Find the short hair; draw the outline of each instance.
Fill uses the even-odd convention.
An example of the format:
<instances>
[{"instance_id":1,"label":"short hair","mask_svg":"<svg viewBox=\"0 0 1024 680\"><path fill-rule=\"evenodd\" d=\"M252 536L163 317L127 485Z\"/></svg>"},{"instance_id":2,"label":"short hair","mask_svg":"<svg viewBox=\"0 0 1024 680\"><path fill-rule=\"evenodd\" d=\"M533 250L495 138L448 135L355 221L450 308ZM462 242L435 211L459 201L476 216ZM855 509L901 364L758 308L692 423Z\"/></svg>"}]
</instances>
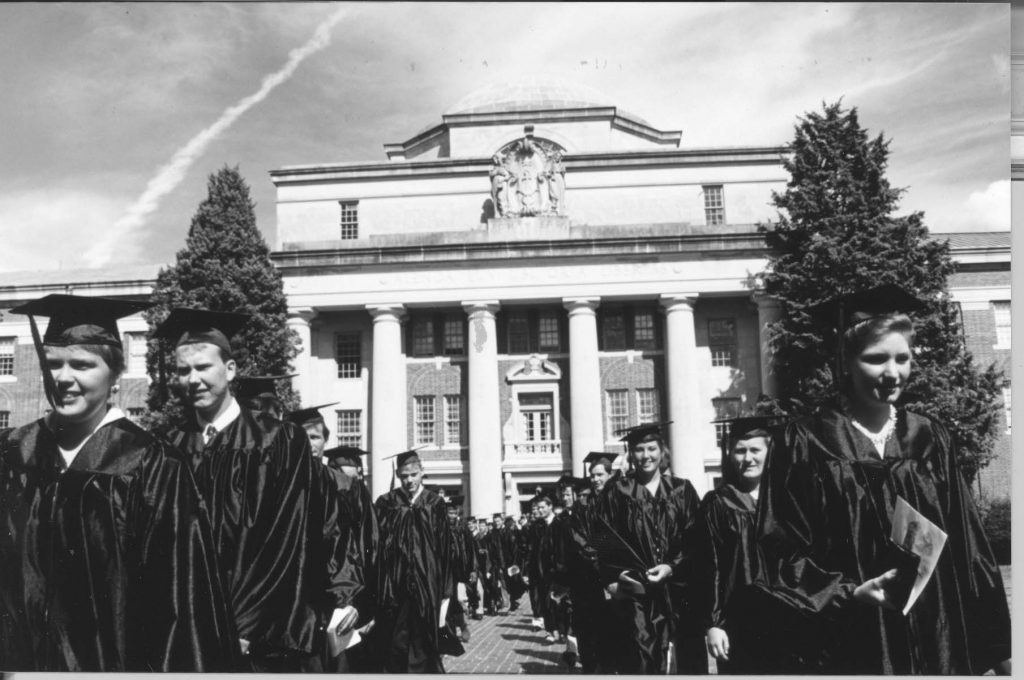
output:
<instances>
[{"instance_id":1,"label":"short hair","mask_svg":"<svg viewBox=\"0 0 1024 680\"><path fill-rule=\"evenodd\" d=\"M321 419L315 419L302 424L304 429L310 426L319 425L323 439L326 441L328 440L330 435L330 431L327 425L325 420Z\"/></svg>"},{"instance_id":2,"label":"short hair","mask_svg":"<svg viewBox=\"0 0 1024 680\"><path fill-rule=\"evenodd\" d=\"M601 458L591 463L588 468L588 472L592 473L594 467L599 466L603 466L608 474L611 474L613 470L613 464L609 458Z\"/></svg>"},{"instance_id":3,"label":"short hair","mask_svg":"<svg viewBox=\"0 0 1024 680\"><path fill-rule=\"evenodd\" d=\"M546 495L540 495L534 499L534 503L540 504L538 503L544 502L549 505L553 505L551 498Z\"/></svg>"},{"instance_id":4,"label":"short hair","mask_svg":"<svg viewBox=\"0 0 1024 680\"><path fill-rule=\"evenodd\" d=\"M844 331L841 339L844 355L848 361L858 354L869 344L890 333L901 333L912 347L915 333L913 323L909 316L901 312L893 312L883 315L870 317L862 321L853 324Z\"/></svg>"},{"instance_id":5,"label":"short hair","mask_svg":"<svg viewBox=\"0 0 1024 680\"><path fill-rule=\"evenodd\" d=\"M120 347L104 344L76 344L69 347L77 347L96 355L101 358L111 371L112 382L117 380L122 375L126 368L123 349ZM57 345L44 345L44 347L61 347Z\"/></svg>"}]
</instances>

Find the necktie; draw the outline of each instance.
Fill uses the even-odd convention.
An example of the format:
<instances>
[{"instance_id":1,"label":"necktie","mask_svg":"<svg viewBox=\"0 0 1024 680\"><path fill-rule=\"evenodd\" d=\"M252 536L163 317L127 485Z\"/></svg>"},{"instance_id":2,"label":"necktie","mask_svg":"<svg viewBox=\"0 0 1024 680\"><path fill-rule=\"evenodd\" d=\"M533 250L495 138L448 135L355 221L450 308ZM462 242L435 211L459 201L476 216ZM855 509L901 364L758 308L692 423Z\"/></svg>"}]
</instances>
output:
<instances>
[{"instance_id":1,"label":"necktie","mask_svg":"<svg viewBox=\"0 0 1024 680\"><path fill-rule=\"evenodd\" d=\"M208 444L214 438L217 433L217 429L211 424L206 427L204 434L204 444Z\"/></svg>"}]
</instances>

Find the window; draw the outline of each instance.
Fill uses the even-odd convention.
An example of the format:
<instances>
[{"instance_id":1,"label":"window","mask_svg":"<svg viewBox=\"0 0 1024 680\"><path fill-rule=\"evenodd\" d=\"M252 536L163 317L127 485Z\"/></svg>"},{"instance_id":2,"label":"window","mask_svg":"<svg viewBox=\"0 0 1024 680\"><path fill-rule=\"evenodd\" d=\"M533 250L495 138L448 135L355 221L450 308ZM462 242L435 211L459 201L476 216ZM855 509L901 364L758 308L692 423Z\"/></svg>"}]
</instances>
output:
<instances>
[{"instance_id":1,"label":"window","mask_svg":"<svg viewBox=\"0 0 1024 680\"><path fill-rule=\"evenodd\" d=\"M0 428L6 428L10 427L10 411L0 411Z\"/></svg>"},{"instance_id":2,"label":"window","mask_svg":"<svg viewBox=\"0 0 1024 680\"><path fill-rule=\"evenodd\" d=\"M739 416L741 406L741 402L739 398L727 398L713 398L712 402L715 413L715 420L731 419ZM724 446L729 436L729 423L715 423L716 439L719 447Z\"/></svg>"},{"instance_id":3,"label":"window","mask_svg":"<svg viewBox=\"0 0 1024 680\"><path fill-rule=\"evenodd\" d=\"M625 318L624 314L620 311L610 311L603 316L602 335L605 350L609 351L624 350L627 348Z\"/></svg>"},{"instance_id":4,"label":"window","mask_svg":"<svg viewBox=\"0 0 1024 680\"><path fill-rule=\"evenodd\" d=\"M335 354L338 378L358 378L361 370L361 337L359 332L345 332L336 334Z\"/></svg>"},{"instance_id":5,"label":"window","mask_svg":"<svg viewBox=\"0 0 1024 680\"><path fill-rule=\"evenodd\" d=\"M340 201L340 238L344 240L358 239L358 201Z\"/></svg>"},{"instance_id":6,"label":"window","mask_svg":"<svg viewBox=\"0 0 1024 680\"><path fill-rule=\"evenodd\" d=\"M628 390L607 390L606 394L607 404L608 428L608 438L611 439L615 437L615 432L629 427Z\"/></svg>"},{"instance_id":7,"label":"window","mask_svg":"<svg viewBox=\"0 0 1024 680\"><path fill-rule=\"evenodd\" d=\"M634 342L633 344L635 349L656 349L656 344L655 318L653 312L639 311L634 315Z\"/></svg>"},{"instance_id":8,"label":"window","mask_svg":"<svg viewBox=\"0 0 1024 680\"><path fill-rule=\"evenodd\" d=\"M444 330L443 347L445 355L461 355L465 353L465 324L463 320L455 317L447 317L444 321Z\"/></svg>"},{"instance_id":9,"label":"window","mask_svg":"<svg viewBox=\"0 0 1024 680\"><path fill-rule=\"evenodd\" d=\"M523 420L523 434L527 442L550 441L554 438L553 421L553 396L549 393L520 393L519 398L519 407L521 416Z\"/></svg>"},{"instance_id":10,"label":"window","mask_svg":"<svg viewBox=\"0 0 1024 680\"><path fill-rule=\"evenodd\" d=\"M538 325L539 347L541 351L558 351L560 347L559 320L557 313L553 311L542 311L538 317Z\"/></svg>"},{"instance_id":11,"label":"window","mask_svg":"<svg viewBox=\"0 0 1024 680\"><path fill-rule=\"evenodd\" d=\"M15 337L2 337L0 340L0 375L14 375L14 361Z\"/></svg>"},{"instance_id":12,"label":"window","mask_svg":"<svg viewBox=\"0 0 1024 680\"><path fill-rule=\"evenodd\" d=\"M736 332L735 319L731 318L708 319L708 340L712 366L736 366L735 354L736 342Z\"/></svg>"},{"instance_id":13,"label":"window","mask_svg":"<svg viewBox=\"0 0 1024 680\"><path fill-rule=\"evenodd\" d=\"M436 425L435 421L436 415L436 399L434 395L428 396L414 396L414 445L435 445Z\"/></svg>"},{"instance_id":14,"label":"window","mask_svg":"<svg viewBox=\"0 0 1024 680\"><path fill-rule=\"evenodd\" d=\"M530 345L529 341L530 337L529 320L526 312L510 312L508 316L508 328L507 332L508 346L508 352L511 354L522 354L530 352Z\"/></svg>"},{"instance_id":15,"label":"window","mask_svg":"<svg viewBox=\"0 0 1024 680\"><path fill-rule=\"evenodd\" d=\"M337 441L338 445L361 447L361 410L336 410L337 418Z\"/></svg>"},{"instance_id":16,"label":"window","mask_svg":"<svg viewBox=\"0 0 1024 680\"><path fill-rule=\"evenodd\" d=\"M724 206L724 190L722 185L707 185L702 187L704 198L704 207L707 225L720 225L725 223Z\"/></svg>"},{"instance_id":17,"label":"window","mask_svg":"<svg viewBox=\"0 0 1024 680\"><path fill-rule=\"evenodd\" d=\"M1006 433L1011 434L1011 387L1007 385L1002 388L1003 405L1006 427Z\"/></svg>"},{"instance_id":18,"label":"window","mask_svg":"<svg viewBox=\"0 0 1024 680\"><path fill-rule=\"evenodd\" d=\"M638 424L652 423L660 421L659 412L658 395L657 390L650 388L645 388L636 390L637 406Z\"/></svg>"},{"instance_id":19,"label":"window","mask_svg":"<svg viewBox=\"0 0 1024 680\"><path fill-rule=\"evenodd\" d=\"M995 318L996 344L996 348L1010 348L1011 344L1011 305L1010 301L996 301L992 303Z\"/></svg>"},{"instance_id":20,"label":"window","mask_svg":"<svg viewBox=\"0 0 1024 680\"><path fill-rule=\"evenodd\" d=\"M461 395L444 395L444 419L445 423L444 438L444 442L446 446L459 446L462 442L462 399Z\"/></svg>"},{"instance_id":21,"label":"window","mask_svg":"<svg viewBox=\"0 0 1024 680\"><path fill-rule=\"evenodd\" d=\"M142 416L145 414L145 409L140 407L131 407L126 410L128 419L135 424L140 425Z\"/></svg>"},{"instance_id":22,"label":"window","mask_svg":"<svg viewBox=\"0 0 1024 680\"><path fill-rule=\"evenodd\" d=\"M412 352L414 356L430 356L434 355L434 324L432 318L422 317L414 320L413 325Z\"/></svg>"},{"instance_id":23,"label":"window","mask_svg":"<svg viewBox=\"0 0 1024 680\"><path fill-rule=\"evenodd\" d=\"M126 373L133 375L144 375L146 372L146 364L147 344L146 335L143 333L130 332L125 334L125 349Z\"/></svg>"}]
</instances>

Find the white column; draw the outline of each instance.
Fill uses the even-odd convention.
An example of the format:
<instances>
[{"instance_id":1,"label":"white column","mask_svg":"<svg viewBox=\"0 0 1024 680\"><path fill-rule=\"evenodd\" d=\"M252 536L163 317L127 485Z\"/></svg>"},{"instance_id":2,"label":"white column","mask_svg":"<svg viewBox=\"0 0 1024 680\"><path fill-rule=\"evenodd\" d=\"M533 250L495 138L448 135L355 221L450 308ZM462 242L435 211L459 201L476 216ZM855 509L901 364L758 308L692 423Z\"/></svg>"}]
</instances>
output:
<instances>
[{"instance_id":1,"label":"white column","mask_svg":"<svg viewBox=\"0 0 1024 680\"><path fill-rule=\"evenodd\" d=\"M373 318L373 348L370 381L371 402L370 411L370 473L372 477L371 489L374 499L390 490L392 478L392 461L384 459L408 449L407 426L407 402L406 363L401 348L401 318L404 308L401 304L389 305L373 305L367 307Z\"/></svg>"},{"instance_id":2,"label":"white column","mask_svg":"<svg viewBox=\"0 0 1024 680\"><path fill-rule=\"evenodd\" d=\"M472 516L485 515L500 512L504 509L504 493L501 462L502 452L495 313L500 306L494 301L464 302L463 306L468 315L469 331L468 363L469 479L469 499Z\"/></svg>"},{"instance_id":3,"label":"white column","mask_svg":"<svg viewBox=\"0 0 1024 680\"><path fill-rule=\"evenodd\" d=\"M302 405L308 405L313 403L314 398L311 394L312 386L312 377L311 360L312 356L311 321L317 316L317 311L308 307L301 308L290 308L288 312L287 325L297 333L299 340L299 351L294 360L294 370L297 374L293 384L299 393Z\"/></svg>"},{"instance_id":4,"label":"white column","mask_svg":"<svg viewBox=\"0 0 1024 680\"><path fill-rule=\"evenodd\" d=\"M702 497L706 489L704 463L704 434L713 426L709 424L710 418L701 418L706 409L701 409L693 306L696 299L696 294L662 295L666 318L666 364L668 399L668 420L673 421L669 428L673 473L690 481Z\"/></svg>"},{"instance_id":5,"label":"white column","mask_svg":"<svg viewBox=\"0 0 1024 680\"><path fill-rule=\"evenodd\" d=\"M760 349L760 363L761 393L771 397L778 397L778 383L773 363L773 355L769 343L768 325L776 322L781 319L782 312L780 300L762 292L754 292L753 299L757 305Z\"/></svg>"},{"instance_id":6,"label":"white column","mask_svg":"<svg viewBox=\"0 0 1024 680\"><path fill-rule=\"evenodd\" d=\"M571 433L572 475L583 475L583 460L589 452L603 450L604 444L596 311L600 298L576 298L562 300L568 312L569 339L570 407Z\"/></svg>"}]
</instances>

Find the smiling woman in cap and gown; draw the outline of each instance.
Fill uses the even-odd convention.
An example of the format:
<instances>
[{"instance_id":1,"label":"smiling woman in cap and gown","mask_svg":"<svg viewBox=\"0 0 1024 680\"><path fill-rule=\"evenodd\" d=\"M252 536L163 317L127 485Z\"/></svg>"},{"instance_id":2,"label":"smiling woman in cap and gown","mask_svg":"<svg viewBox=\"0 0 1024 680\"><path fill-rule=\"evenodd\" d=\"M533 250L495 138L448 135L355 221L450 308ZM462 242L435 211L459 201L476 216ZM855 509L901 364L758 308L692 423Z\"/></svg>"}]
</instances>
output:
<instances>
[{"instance_id":1,"label":"smiling woman in cap and gown","mask_svg":"<svg viewBox=\"0 0 1024 680\"><path fill-rule=\"evenodd\" d=\"M376 624L371 632L376 657L385 673L444 673L440 645L440 630L447 612L442 612L443 604L453 590L454 558L453 534L448 521L445 500L423 486L423 466L416 451L407 451L394 456L399 487L378 497L374 506L379 523L381 540L378 556L378 607Z\"/></svg>"},{"instance_id":2,"label":"smiling woman in cap and gown","mask_svg":"<svg viewBox=\"0 0 1024 680\"><path fill-rule=\"evenodd\" d=\"M123 367L123 350L115 319L146 309L149 304L53 294L10 311L30 315L35 343L43 366L44 388L54 410L44 418L0 435L0 597L0 668L9 671L220 671L230 670L236 654L234 630L218 575L209 521L187 462L168 445L135 425L109 403ZM50 322L40 341L33 316L49 316Z\"/></svg>"},{"instance_id":3,"label":"smiling woman in cap and gown","mask_svg":"<svg viewBox=\"0 0 1024 680\"><path fill-rule=\"evenodd\" d=\"M779 646L787 651L781 671L877 674L980 674L991 669L1009 673L1010 622L1002 580L970 492L958 468L956 442L942 422L898 406L911 372L914 331L909 315L926 305L897 286L886 286L830 300L813 311L837 332L839 365L844 378L839 399L790 424L782 441L773 446L761 488L759 538L764 554L765 575L757 580L774 607L769 613L779 632ZM898 584L917 575L914 563L904 567L907 554L890 537L898 498L949 535L930 579L906 616Z\"/></svg>"},{"instance_id":4,"label":"smiling woman in cap and gown","mask_svg":"<svg viewBox=\"0 0 1024 680\"><path fill-rule=\"evenodd\" d=\"M609 601L610 622L619 647L608 656L609 672L635 674L667 673L675 662L679 673L706 672L706 655L702 638L696 643L697 616L688 602L690 533L697 517L699 497L689 481L669 475L669 453L662 432L663 423L643 425L623 431L631 468L629 472L609 480L594 501L589 542L596 551L597 568L603 585L613 598ZM677 649L673 660L671 652L674 645Z\"/></svg>"},{"instance_id":5,"label":"smiling woman in cap and gown","mask_svg":"<svg viewBox=\"0 0 1024 680\"><path fill-rule=\"evenodd\" d=\"M699 538L695 559L698 586L695 590L703 613L709 653L715 658L719 674L740 674L764 672L759 666L750 631L759 626L771 625L770 621L755 621L745 609L746 591L754 579L759 564L756 542L756 509L760 482L772 439L783 419L778 416L747 416L721 421L729 424L729 432L722 442L722 484L707 494L702 501L696 534Z\"/></svg>"},{"instance_id":6,"label":"smiling woman in cap and gown","mask_svg":"<svg viewBox=\"0 0 1024 680\"><path fill-rule=\"evenodd\" d=\"M337 517L339 510L336 495L325 493L321 466L312 456L308 437L300 427L239 406L229 389L236 370L229 339L249 320L246 315L177 308L158 326L155 335L173 343L176 364L174 380L188 411L185 420L169 434L172 441L190 456L200 490L209 508L220 566L229 595L241 648L245 654L245 669L263 671L319 670L325 636L355 623L357 612L345 604L344 552Z\"/></svg>"}]
</instances>

